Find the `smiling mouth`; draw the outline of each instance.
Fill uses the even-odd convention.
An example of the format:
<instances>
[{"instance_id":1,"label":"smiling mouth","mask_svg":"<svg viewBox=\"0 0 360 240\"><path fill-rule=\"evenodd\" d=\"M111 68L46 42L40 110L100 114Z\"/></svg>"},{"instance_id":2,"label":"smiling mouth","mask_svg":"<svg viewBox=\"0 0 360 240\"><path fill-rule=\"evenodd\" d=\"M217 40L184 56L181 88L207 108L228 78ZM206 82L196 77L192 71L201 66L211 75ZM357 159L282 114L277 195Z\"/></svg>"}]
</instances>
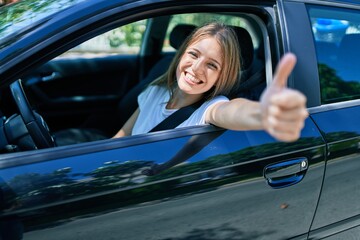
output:
<instances>
[{"instance_id":1,"label":"smiling mouth","mask_svg":"<svg viewBox=\"0 0 360 240\"><path fill-rule=\"evenodd\" d=\"M186 73L185 76L186 83L187 81L188 83L193 85L198 84L200 84L204 82L200 80L191 75L192 74Z\"/></svg>"}]
</instances>

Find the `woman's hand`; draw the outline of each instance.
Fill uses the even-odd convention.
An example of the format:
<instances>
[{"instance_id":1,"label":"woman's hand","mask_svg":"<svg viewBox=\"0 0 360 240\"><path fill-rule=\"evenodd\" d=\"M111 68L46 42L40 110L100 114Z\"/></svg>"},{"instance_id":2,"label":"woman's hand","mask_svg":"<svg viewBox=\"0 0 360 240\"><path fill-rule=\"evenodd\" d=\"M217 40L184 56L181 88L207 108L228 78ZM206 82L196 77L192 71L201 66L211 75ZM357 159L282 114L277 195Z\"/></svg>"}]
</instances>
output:
<instances>
[{"instance_id":1,"label":"woman's hand","mask_svg":"<svg viewBox=\"0 0 360 240\"><path fill-rule=\"evenodd\" d=\"M296 63L296 56L290 53L286 53L281 59L277 67L272 84L268 87L262 95L260 101L261 110L262 110L261 116L264 129L275 138L282 141L293 141L299 138L301 131L304 126L304 122L308 115L306 107L306 97L299 91L287 88L287 80Z\"/></svg>"}]
</instances>

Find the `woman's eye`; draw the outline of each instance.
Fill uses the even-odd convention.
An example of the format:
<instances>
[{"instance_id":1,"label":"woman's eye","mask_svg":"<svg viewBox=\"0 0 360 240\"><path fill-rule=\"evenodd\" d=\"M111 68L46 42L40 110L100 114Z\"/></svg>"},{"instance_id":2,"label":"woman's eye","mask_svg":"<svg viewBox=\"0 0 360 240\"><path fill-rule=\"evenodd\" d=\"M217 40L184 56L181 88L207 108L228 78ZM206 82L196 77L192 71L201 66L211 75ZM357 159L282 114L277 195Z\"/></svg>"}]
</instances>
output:
<instances>
[{"instance_id":1,"label":"woman's eye","mask_svg":"<svg viewBox=\"0 0 360 240\"><path fill-rule=\"evenodd\" d=\"M194 57L197 57L197 54L195 52L189 51L188 54Z\"/></svg>"},{"instance_id":2,"label":"woman's eye","mask_svg":"<svg viewBox=\"0 0 360 240\"><path fill-rule=\"evenodd\" d=\"M211 63L208 64L209 68L216 70L217 70L217 66L215 64Z\"/></svg>"}]
</instances>

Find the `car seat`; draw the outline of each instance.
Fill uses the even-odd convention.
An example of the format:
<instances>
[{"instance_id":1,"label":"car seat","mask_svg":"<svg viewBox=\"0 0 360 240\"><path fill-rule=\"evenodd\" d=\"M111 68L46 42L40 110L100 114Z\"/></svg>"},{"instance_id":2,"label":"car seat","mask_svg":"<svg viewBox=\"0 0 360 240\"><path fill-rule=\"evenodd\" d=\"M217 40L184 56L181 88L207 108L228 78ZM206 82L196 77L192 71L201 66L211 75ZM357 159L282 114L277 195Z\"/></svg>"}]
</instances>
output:
<instances>
[{"instance_id":1,"label":"car seat","mask_svg":"<svg viewBox=\"0 0 360 240\"><path fill-rule=\"evenodd\" d=\"M265 66L263 58L263 44L259 44L259 48L256 53L255 51L251 36L247 30L241 27L231 26L234 30L238 38L240 48L242 65L241 73L240 78L238 82L238 86L235 87L229 97L230 99L237 98L245 98L251 100L259 100L260 96L262 92L266 86L265 75Z\"/></svg>"}]
</instances>

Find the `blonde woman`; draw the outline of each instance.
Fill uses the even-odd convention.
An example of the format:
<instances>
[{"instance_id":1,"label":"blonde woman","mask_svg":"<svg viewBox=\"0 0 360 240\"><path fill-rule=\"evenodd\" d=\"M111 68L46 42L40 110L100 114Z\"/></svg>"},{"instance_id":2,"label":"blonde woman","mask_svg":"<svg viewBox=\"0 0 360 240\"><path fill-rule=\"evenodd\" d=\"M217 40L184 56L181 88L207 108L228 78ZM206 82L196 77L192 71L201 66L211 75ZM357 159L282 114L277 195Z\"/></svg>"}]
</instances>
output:
<instances>
[{"instance_id":1,"label":"blonde woman","mask_svg":"<svg viewBox=\"0 0 360 240\"><path fill-rule=\"evenodd\" d=\"M139 107L114 137L120 137L144 133L148 132L161 122L179 109L201 101L201 106L187 119L177 127L207 124L212 124L223 128L235 130L258 130L263 129L279 140L286 141L293 141L298 139L305 119L308 115L306 108L306 97L300 92L286 88L287 79L297 61L293 54L286 54L279 63L273 82L264 92L259 102L238 98L230 100L226 97L236 84L239 77L241 66L239 57L240 53L237 37L231 28L221 23L211 23L195 30L192 35L188 37L178 52L166 73L147 87L138 97Z\"/></svg>"}]
</instances>

